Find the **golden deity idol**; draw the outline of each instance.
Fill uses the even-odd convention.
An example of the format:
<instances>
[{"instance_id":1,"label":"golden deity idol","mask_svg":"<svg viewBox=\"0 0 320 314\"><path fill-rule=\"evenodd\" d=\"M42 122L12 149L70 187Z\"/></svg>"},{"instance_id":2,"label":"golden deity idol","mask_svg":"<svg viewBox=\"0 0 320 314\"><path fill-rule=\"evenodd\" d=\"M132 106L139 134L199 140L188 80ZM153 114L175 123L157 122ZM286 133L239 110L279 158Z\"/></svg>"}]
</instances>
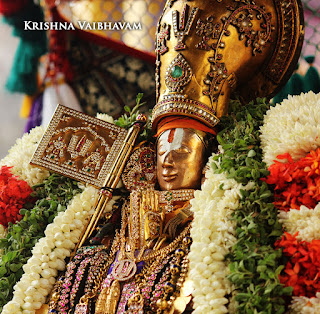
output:
<instances>
[{"instance_id":1,"label":"golden deity idol","mask_svg":"<svg viewBox=\"0 0 320 314\"><path fill-rule=\"evenodd\" d=\"M188 253L192 240L189 235L192 218L189 201L193 198L195 189L200 189L203 168L213 148L212 139L216 133L215 128L220 118L228 112L228 102L232 95L248 101L259 96L271 97L287 79L295 67L300 50L303 36L303 22L300 2L296 0L192 0L169 0L159 21L156 42L157 62L156 66L157 102L152 113L152 127L157 137L155 162L155 151L152 146L142 143L134 150L122 175L124 185L130 192L130 196L122 198L115 207L121 214L121 223L114 234L107 234L101 245L81 247L77 252L58 281L52 293L49 305L50 313L187 313L192 311L192 288L187 280L188 268Z\"/></svg>"}]
</instances>

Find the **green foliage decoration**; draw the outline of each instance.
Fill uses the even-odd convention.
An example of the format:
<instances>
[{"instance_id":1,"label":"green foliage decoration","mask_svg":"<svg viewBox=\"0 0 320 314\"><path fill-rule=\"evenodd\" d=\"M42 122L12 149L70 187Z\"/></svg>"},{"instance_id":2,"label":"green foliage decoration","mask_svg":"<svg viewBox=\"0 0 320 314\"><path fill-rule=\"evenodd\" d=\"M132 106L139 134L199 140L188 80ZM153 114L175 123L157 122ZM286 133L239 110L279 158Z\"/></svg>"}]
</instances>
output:
<instances>
[{"instance_id":1,"label":"green foliage decoration","mask_svg":"<svg viewBox=\"0 0 320 314\"><path fill-rule=\"evenodd\" d=\"M269 174L265 164L262 160L262 153L260 139L260 127L263 123L263 118L270 105L265 103L265 99L258 99L254 102L251 102L245 106L241 105L239 101L231 101L230 106L230 115L222 118L220 125L223 129L217 134L217 139L224 152L214 159L220 161L221 168L219 170L214 162L212 166L216 172L226 172L229 178L245 185L250 182L254 182L254 187L248 191L241 190L240 206L233 214L232 220L235 222L237 242L226 257L231 273L228 278L235 286L237 291L235 299L238 303L237 312L246 314L261 313L285 313L285 296L290 296L292 292L292 287L284 287L280 284L278 276L283 268L280 259L283 251L274 249L274 243L282 233L282 227L278 220L277 211L273 204L273 192L262 179Z\"/></svg>"},{"instance_id":2,"label":"green foliage decoration","mask_svg":"<svg viewBox=\"0 0 320 314\"><path fill-rule=\"evenodd\" d=\"M144 103L146 102L141 102L143 95L143 93L138 93L136 99L136 104L132 109L128 106L123 107L125 108L126 113L124 114L117 120L115 122L116 125L127 129L131 127L134 122L136 121L137 117L140 113L139 108L146 104ZM140 142L144 140L152 141L153 139L153 135L151 129L151 115L149 115L148 118L147 123L144 129L139 135L137 142Z\"/></svg>"},{"instance_id":3,"label":"green foliage decoration","mask_svg":"<svg viewBox=\"0 0 320 314\"><path fill-rule=\"evenodd\" d=\"M0 240L0 248L2 252L2 257L0 263L0 312L6 303L12 299L13 295L13 286L19 281L23 274L22 267L32 255L31 251L39 239L43 237L45 228L52 222L58 213L65 210L70 200L77 194L81 192L77 182L71 179L55 174L51 174L44 182L33 187L34 195L37 200L33 208L30 209L22 208L19 213L24 216L20 221L14 224L10 223L8 227L8 234L6 238Z\"/></svg>"}]
</instances>

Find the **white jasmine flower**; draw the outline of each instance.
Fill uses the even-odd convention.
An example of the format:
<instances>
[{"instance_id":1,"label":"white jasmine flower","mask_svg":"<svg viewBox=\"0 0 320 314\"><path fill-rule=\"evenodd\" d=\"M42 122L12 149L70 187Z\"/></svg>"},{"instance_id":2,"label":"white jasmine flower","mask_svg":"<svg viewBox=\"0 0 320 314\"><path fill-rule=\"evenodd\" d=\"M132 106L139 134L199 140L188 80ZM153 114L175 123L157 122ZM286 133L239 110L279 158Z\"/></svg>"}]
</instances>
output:
<instances>
[{"instance_id":1,"label":"white jasmine flower","mask_svg":"<svg viewBox=\"0 0 320 314\"><path fill-rule=\"evenodd\" d=\"M44 182L42 181L50 175L48 171L38 167L30 165L30 161L40 141L45 130L45 128L41 127L37 127L33 129L27 134L24 134L23 137L18 139L13 147L9 150L9 154L0 161L0 167L5 165L11 167L9 166L14 166L11 170L13 174L19 176L20 179L24 180L31 186Z\"/></svg>"},{"instance_id":2,"label":"white jasmine flower","mask_svg":"<svg viewBox=\"0 0 320 314\"><path fill-rule=\"evenodd\" d=\"M211 168L206 173L206 179L200 191L195 191L195 198L190 201L194 214L194 218L191 231L193 242L190 249L189 258L190 262L189 271L189 279L193 281L194 289L193 293L195 313L229 313L228 302L225 296L233 291L233 287L226 277L229 273L229 269L228 265L224 260L225 256L236 242L234 224L228 218L239 205L240 189L250 189L252 184L244 186L233 180L228 179L224 173L220 174L215 174ZM209 163L213 162L211 157ZM219 166L219 162L215 163Z\"/></svg>"},{"instance_id":3,"label":"white jasmine flower","mask_svg":"<svg viewBox=\"0 0 320 314\"><path fill-rule=\"evenodd\" d=\"M34 314L36 309L39 309L45 301L53 286L58 272L65 269L65 258L69 256L80 238L81 233L88 219L92 212L92 208L95 203L97 196L97 190L91 186L87 186L81 193L74 196L67 208L65 212L60 212L51 224L48 225L45 231L45 237L40 239L32 250L33 255L23 267L24 273L21 279L14 287L14 294L13 299L4 306L2 314L23 313L30 313Z\"/></svg>"},{"instance_id":4,"label":"white jasmine flower","mask_svg":"<svg viewBox=\"0 0 320 314\"><path fill-rule=\"evenodd\" d=\"M306 241L310 242L314 239L320 240L320 231L319 227L320 223L320 203L314 209L310 209L305 206L301 206L300 210L292 209L288 212L280 211L279 214L279 220L284 226L287 232L293 234L299 231L297 239Z\"/></svg>"},{"instance_id":5,"label":"white jasmine flower","mask_svg":"<svg viewBox=\"0 0 320 314\"><path fill-rule=\"evenodd\" d=\"M289 307L290 309L289 313L294 314L315 314L320 313L320 293L318 292L314 298L303 297L293 297L292 300L291 304Z\"/></svg>"},{"instance_id":6,"label":"white jasmine flower","mask_svg":"<svg viewBox=\"0 0 320 314\"><path fill-rule=\"evenodd\" d=\"M261 142L264 155L264 160L269 167L279 154L289 153L295 161L307 155L310 151L315 149L320 146L320 113L319 109L320 105L320 94L315 94L311 92L297 96L290 96L280 104L278 104L267 112L264 119L264 124L261 128Z\"/></svg>"},{"instance_id":7,"label":"white jasmine flower","mask_svg":"<svg viewBox=\"0 0 320 314\"><path fill-rule=\"evenodd\" d=\"M113 125L114 121L113 117L107 114L103 113L97 113L96 117L99 119L100 119L106 122L111 123L112 123Z\"/></svg>"}]
</instances>

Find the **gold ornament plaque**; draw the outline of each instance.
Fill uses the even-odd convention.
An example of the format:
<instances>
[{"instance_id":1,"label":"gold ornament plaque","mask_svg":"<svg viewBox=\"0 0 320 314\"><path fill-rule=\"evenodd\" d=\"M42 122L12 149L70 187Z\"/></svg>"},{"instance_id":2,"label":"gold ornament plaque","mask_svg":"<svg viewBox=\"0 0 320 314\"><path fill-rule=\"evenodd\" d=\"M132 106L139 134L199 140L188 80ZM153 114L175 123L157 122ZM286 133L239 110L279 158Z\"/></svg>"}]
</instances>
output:
<instances>
[{"instance_id":1,"label":"gold ornament plaque","mask_svg":"<svg viewBox=\"0 0 320 314\"><path fill-rule=\"evenodd\" d=\"M111 167L113 162L118 155L127 133L125 129L104 121L61 105L58 105L54 114L34 154L30 163L85 183L89 183L97 188L103 187L105 179Z\"/></svg>"}]
</instances>

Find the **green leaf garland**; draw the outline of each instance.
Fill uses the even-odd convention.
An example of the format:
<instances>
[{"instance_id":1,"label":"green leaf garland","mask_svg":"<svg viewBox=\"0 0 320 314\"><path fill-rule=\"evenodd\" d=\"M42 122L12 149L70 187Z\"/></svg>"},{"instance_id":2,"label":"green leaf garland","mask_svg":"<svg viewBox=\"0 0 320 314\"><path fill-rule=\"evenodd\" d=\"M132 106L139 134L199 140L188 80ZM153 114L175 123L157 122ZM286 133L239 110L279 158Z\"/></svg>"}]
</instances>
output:
<instances>
[{"instance_id":1,"label":"green leaf garland","mask_svg":"<svg viewBox=\"0 0 320 314\"><path fill-rule=\"evenodd\" d=\"M262 152L260 144L260 127L263 123L264 116L270 105L265 103L265 99L257 99L256 102L252 102L245 106L241 105L239 101L231 101L230 106L230 114L221 120L222 131L218 134L217 139L224 152L215 158L220 160L221 170L214 167L216 172L226 172L229 177L243 184L254 181L254 187L249 191L241 191L242 195L238 209L234 213L232 218L236 223L236 232L237 242L233 247L230 253L226 258L229 262L231 273L228 278L236 287L237 292L235 297L238 302L237 312L246 314L257 313L285 313L285 301L284 296L291 296L292 288L284 288L280 283L278 277L283 267L280 261L282 254L281 250L274 250L274 242L282 233L282 227L278 220L277 211L273 204L273 193L265 182L260 180L270 174L262 160Z\"/></svg>"},{"instance_id":2,"label":"green leaf garland","mask_svg":"<svg viewBox=\"0 0 320 314\"><path fill-rule=\"evenodd\" d=\"M20 279L23 274L22 267L32 255L32 249L39 239L43 237L45 228L51 223L59 212L65 210L67 205L74 195L81 192L77 182L73 180L56 174L51 174L43 183L33 187L37 201L32 209L21 209L20 214L25 216L20 221L14 224L10 223L8 227L8 234L6 238L0 240L0 248L2 251L2 257L0 263L0 310L2 311L3 306L13 298L13 287Z\"/></svg>"}]
</instances>

